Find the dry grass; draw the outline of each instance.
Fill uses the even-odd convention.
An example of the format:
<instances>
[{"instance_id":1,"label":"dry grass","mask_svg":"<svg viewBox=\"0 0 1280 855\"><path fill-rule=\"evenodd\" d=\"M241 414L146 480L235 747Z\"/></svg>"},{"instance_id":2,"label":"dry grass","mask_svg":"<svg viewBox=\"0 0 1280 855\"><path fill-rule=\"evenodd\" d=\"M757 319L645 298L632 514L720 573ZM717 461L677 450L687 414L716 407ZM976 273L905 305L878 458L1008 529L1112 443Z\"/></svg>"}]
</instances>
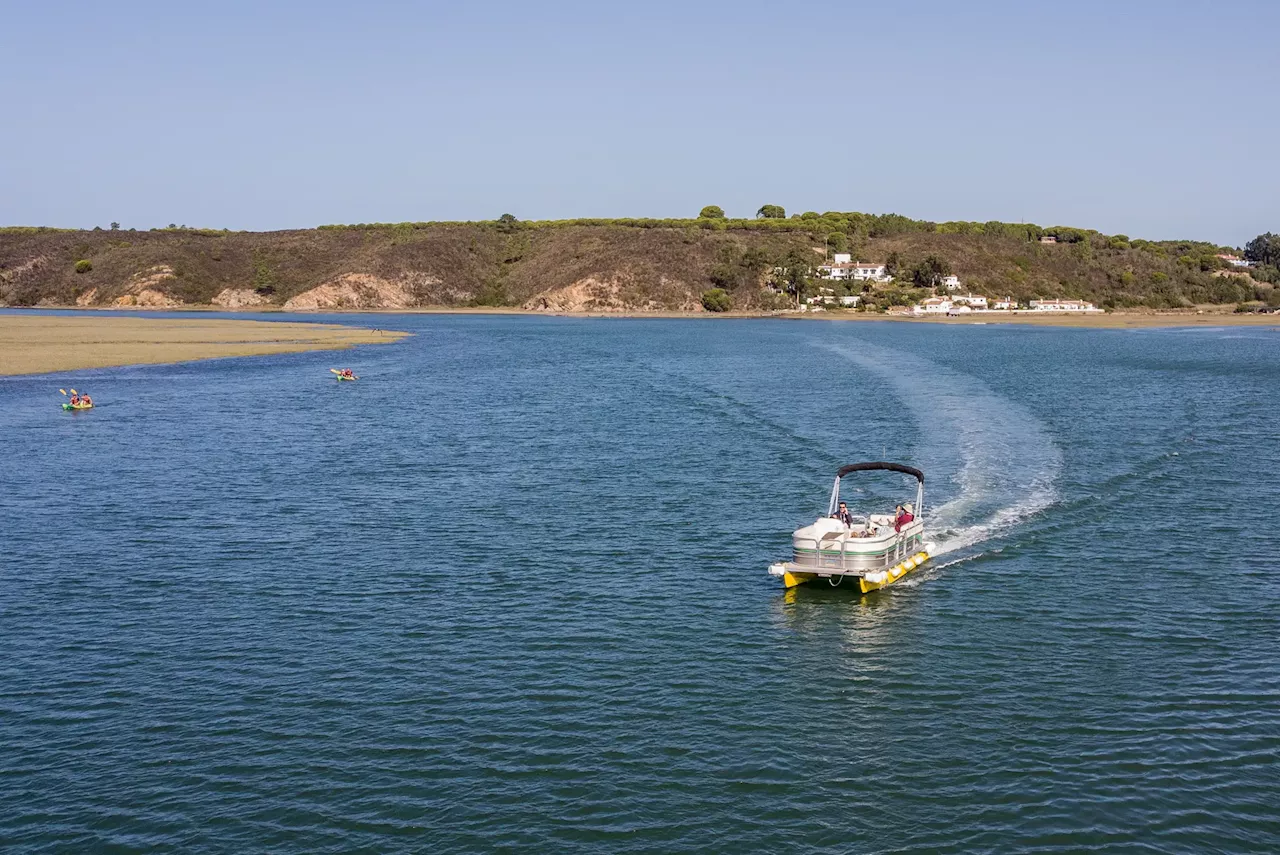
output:
<instances>
[{"instance_id":1,"label":"dry grass","mask_svg":"<svg viewBox=\"0 0 1280 855\"><path fill-rule=\"evenodd\" d=\"M0 375L30 374L138 364L155 364L214 358L345 348L358 344L391 343L408 334L332 325L211 319L154 319L127 317L73 317L0 315Z\"/></svg>"}]
</instances>

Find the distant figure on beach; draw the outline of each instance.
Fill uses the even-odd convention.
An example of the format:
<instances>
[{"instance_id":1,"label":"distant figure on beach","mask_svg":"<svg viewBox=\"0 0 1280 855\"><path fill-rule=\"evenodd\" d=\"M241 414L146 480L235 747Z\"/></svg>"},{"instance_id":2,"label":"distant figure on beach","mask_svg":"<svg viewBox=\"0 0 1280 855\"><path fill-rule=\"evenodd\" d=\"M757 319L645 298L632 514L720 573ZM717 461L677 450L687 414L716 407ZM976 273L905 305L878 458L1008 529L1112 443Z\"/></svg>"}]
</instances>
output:
<instances>
[{"instance_id":1,"label":"distant figure on beach","mask_svg":"<svg viewBox=\"0 0 1280 855\"><path fill-rule=\"evenodd\" d=\"M897 515L895 521L895 531L900 532L903 527L914 521L913 506L910 503L896 507Z\"/></svg>"},{"instance_id":2,"label":"distant figure on beach","mask_svg":"<svg viewBox=\"0 0 1280 855\"><path fill-rule=\"evenodd\" d=\"M833 517L847 526L852 527L853 523L853 519L847 507L846 503L842 501L839 504L838 511Z\"/></svg>"}]
</instances>

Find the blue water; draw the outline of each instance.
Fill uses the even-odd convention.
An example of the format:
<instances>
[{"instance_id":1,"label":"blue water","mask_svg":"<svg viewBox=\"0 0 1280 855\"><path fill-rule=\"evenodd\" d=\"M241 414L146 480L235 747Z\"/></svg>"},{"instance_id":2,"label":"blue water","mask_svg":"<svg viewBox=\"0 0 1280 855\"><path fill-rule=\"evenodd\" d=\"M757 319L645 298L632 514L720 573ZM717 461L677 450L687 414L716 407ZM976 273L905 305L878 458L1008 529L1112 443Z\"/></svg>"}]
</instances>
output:
<instances>
[{"instance_id":1,"label":"blue water","mask_svg":"<svg viewBox=\"0 0 1280 855\"><path fill-rule=\"evenodd\" d=\"M1276 852L1280 839L1280 332L1266 329L1102 331L869 323L380 316L377 325L416 333L401 344L356 350L0 379L0 850L8 852L500 852ZM926 515L943 555L896 587L865 598L823 585L784 594L764 569L788 554L790 530L814 520L840 464L888 456L926 470ZM871 474L846 488L855 508L910 499L911 483ZM90 390L100 407L86 414L60 411L59 386ZM362 381L338 385L326 368L350 364Z\"/></svg>"}]
</instances>

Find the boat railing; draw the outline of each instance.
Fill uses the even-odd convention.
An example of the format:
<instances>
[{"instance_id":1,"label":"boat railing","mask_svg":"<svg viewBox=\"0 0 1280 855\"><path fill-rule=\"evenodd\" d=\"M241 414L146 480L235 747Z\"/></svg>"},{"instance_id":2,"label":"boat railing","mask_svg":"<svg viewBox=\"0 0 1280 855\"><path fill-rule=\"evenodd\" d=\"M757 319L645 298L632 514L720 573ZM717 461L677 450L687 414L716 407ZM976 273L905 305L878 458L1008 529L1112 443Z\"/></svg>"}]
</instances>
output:
<instances>
[{"instance_id":1,"label":"boat railing","mask_svg":"<svg viewBox=\"0 0 1280 855\"><path fill-rule=\"evenodd\" d=\"M900 532L879 527L867 537L852 537L853 530L829 533L824 536L794 539L795 554L794 563L800 566L822 570L852 571L878 569L911 553L913 541L919 539L923 526L917 522ZM855 544L863 548L853 551L846 547Z\"/></svg>"}]
</instances>

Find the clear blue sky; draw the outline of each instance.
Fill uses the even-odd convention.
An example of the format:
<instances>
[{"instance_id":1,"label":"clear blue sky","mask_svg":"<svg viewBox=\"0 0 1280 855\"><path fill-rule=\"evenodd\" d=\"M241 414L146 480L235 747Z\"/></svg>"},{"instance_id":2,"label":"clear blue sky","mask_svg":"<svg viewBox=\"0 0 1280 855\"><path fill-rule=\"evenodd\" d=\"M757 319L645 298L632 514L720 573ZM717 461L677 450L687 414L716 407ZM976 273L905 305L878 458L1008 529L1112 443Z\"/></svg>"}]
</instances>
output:
<instances>
[{"instance_id":1,"label":"clear blue sky","mask_svg":"<svg viewBox=\"0 0 1280 855\"><path fill-rule=\"evenodd\" d=\"M892 211L926 219L1008 220L1080 226L1150 238L1202 238L1237 246L1263 230L1280 231L1280 4L1270 0L1130 2L728 2L329 2L4 2L0 23L0 224L149 227L171 223L237 229L279 229L342 222L597 216L685 216L712 202L745 217L767 202L802 210Z\"/></svg>"}]
</instances>

